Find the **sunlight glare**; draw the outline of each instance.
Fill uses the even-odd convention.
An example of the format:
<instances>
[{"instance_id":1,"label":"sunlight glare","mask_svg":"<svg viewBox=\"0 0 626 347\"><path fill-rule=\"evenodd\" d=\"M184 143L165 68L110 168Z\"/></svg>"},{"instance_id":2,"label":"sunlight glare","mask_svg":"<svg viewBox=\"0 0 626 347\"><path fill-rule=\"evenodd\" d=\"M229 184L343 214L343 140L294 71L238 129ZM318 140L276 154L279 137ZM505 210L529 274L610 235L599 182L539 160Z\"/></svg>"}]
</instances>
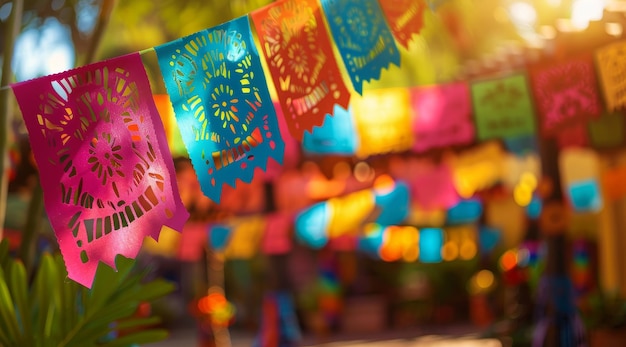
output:
<instances>
[{"instance_id":1,"label":"sunlight glare","mask_svg":"<svg viewBox=\"0 0 626 347\"><path fill-rule=\"evenodd\" d=\"M616 23L612 22L610 23L606 23L605 25L605 29L607 34L618 38L622 35L623 31L623 27L620 23Z\"/></svg>"},{"instance_id":2,"label":"sunlight glare","mask_svg":"<svg viewBox=\"0 0 626 347\"><path fill-rule=\"evenodd\" d=\"M48 18L40 29L28 29L18 36L15 47L15 51L13 61L13 69L18 81L22 81L38 77L52 74L68 70L74 66L74 50L69 29L54 18Z\"/></svg>"},{"instance_id":3,"label":"sunlight glare","mask_svg":"<svg viewBox=\"0 0 626 347\"><path fill-rule=\"evenodd\" d=\"M584 29L588 27L590 21L602 20L605 3L605 0L575 0L572 5L572 16L571 20L574 27L578 29Z\"/></svg>"},{"instance_id":4,"label":"sunlight glare","mask_svg":"<svg viewBox=\"0 0 626 347\"><path fill-rule=\"evenodd\" d=\"M512 21L518 29L525 29L534 26L537 20L537 13L534 7L530 4L526 2L517 1L509 5L509 11L510 17Z\"/></svg>"}]
</instances>

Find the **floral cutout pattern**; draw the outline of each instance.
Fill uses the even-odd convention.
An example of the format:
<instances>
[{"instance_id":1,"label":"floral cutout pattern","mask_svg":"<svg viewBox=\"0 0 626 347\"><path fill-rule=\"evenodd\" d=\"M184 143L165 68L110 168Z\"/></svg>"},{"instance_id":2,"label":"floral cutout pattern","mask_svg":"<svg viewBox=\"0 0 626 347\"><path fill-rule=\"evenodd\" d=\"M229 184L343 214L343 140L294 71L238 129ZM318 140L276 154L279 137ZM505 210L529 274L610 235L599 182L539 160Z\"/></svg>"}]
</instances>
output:
<instances>
[{"instance_id":1,"label":"floral cutout pattern","mask_svg":"<svg viewBox=\"0 0 626 347\"><path fill-rule=\"evenodd\" d=\"M412 126L416 139L412 149L417 152L423 152L435 148L439 148L454 145L465 145L471 143L475 136L475 129L472 120L472 111L469 87L465 82L415 88L410 90L410 97L411 107L414 112Z\"/></svg>"},{"instance_id":2,"label":"floral cutout pattern","mask_svg":"<svg viewBox=\"0 0 626 347\"><path fill-rule=\"evenodd\" d=\"M602 110L601 99L596 86L597 82L595 75L595 69L591 57L584 57L544 67L536 67L531 73L532 85L541 124L541 129L544 136L551 137L557 135L563 126L579 121L600 117Z\"/></svg>"},{"instance_id":3,"label":"floral cutout pattern","mask_svg":"<svg viewBox=\"0 0 626 347\"><path fill-rule=\"evenodd\" d=\"M390 88L367 91L362 97L354 97L352 107L356 130L359 140L356 156L361 157L366 157L385 153L406 151L412 147L414 140L411 128L411 120L409 108L409 94L407 89L401 88ZM372 115L384 115L384 117L372 117Z\"/></svg>"},{"instance_id":4,"label":"floral cutout pattern","mask_svg":"<svg viewBox=\"0 0 626 347\"><path fill-rule=\"evenodd\" d=\"M321 0L322 6L327 18L331 33L351 79L354 89L361 95L363 90L363 82L379 78L383 68L388 68L391 64L400 65L400 55L390 30L386 22L379 4L377 0Z\"/></svg>"},{"instance_id":5,"label":"floral cutout pattern","mask_svg":"<svg viewBox=\"0 0 626 347\"><path fill-rule=\"evenodd\" d=\"M414 36L420 32L424 24L423 17L426 5L424 0L380 0L379 2L385 16L395 39L403 46L408 49L409 44Z\"/></svg>"},{"instance_id":6,"label":"floral cutout pattern","mask_svg":"<svg viewBox=\"0 0 626 347\"><path fill-rule=\"evenodd\" d=\"M153 101L148 80L139 54L135 53L62 73L14 85L13 89L23 114L38 167L44 174L40 176L48 215L57 236L70 278L90 288L99 260L114 268L116 254L135 257L147 235L157 240L163 225L180 231L188 216L178 194L172 161L164 134L164 129Z\"/></svg>"},{"instance_id":7,"label":"floral cutout pattern","mask_svg":"<svg viewBox=\"0 0 626 347\"><path fill-rule=\"evenodd\" d=\"M432 211L440 209L447 209L453 207L461 200L455 188L453 170L448 164L444 163L437 165L431 162L424 160L415 160L410 163L411 172L410 185L412 198L421 209Z\"/></svg>"},{"instance_id":8,"label":"floral cutout pattern","mask_svg":"<svg viewBox=\"0 0 626 347\"><path fill-rule=\"evenodd\" d=\"M335 104L347 110L350 98L350 93L342 79L338 65L333 56L333 51L329 36L325 28L319 5L316 0L284 0L278 1L255 12L250 15L255 25L264 54L291 134L295 138L301 141L306 130L309 134L314 126L321 126L327 114L332 114Z\"/></svg>"},{"instance_id":9,"label":"floral cutout pattern","mask_svg":"<svg viewBox=\"0 0 626 347\"><path fill-rule=\"evenodd\" d=\"M251 181L256 168L266 169L269 157L282 164L284 150L276 115L266 83L258 54L253 42L247 17L241 17L216 27L202 31L155 48L165 84L175 111L175 115L184 141L204 194L219 204L223 183L234 187L237 179L247 183Z\"/></svg>"},{"instance_id":10,"label":"floral cutout pattern","mask_svg":"<svg viewBox=\"0 0 626 347\"><path fill-rule=\"evenodd\" d=\"M479 82L472 84L471 89L477 131L479 140L485 140L503 138L505 139L535 134L535 124L533 108L525 76L521 75L514 75L504 78Z\"/></svg>"},{"instance_id":11,"label":"floral cutout pattern","mask_svg":"<svg viewBox=\"0 0 626 347\"><path fill-rule=\"evenodd\" d=\"M626 138L626 123L624 119L625 115L621 112L611 113L604 112L600 117L591 121L587 124L589 135L589 141L594 148L599 149L615 149L623 146Z\"/></svg>"},{"instance_id":12,"label":"floral cutout pattern","mask_svg":"<svg viewBox=\"0 0 626 347\"><path fill-rule=\"evenodd\" d=\"M617 42L601 48L596 51L596 58L598 74L604 94L605 101L608 111L612 112L618 109L623 109L626 105L626 44L623 42Z\"/></svg>"},{"instance_id":13,"label":"floral cutout pattern","mask_svg":"<svg viewBox=\"0 0 626 347\"><path fill-rule=\"evenodd\" d=\"M327 119L322 126L314 128L312 133L305 134L302 143L302 148L305 153L312 154L328 154L351 155L356 153L358 141L352 109L344 110L340 108L336 108L333 116L327 115Z\"/></svg>"}]
</instances>

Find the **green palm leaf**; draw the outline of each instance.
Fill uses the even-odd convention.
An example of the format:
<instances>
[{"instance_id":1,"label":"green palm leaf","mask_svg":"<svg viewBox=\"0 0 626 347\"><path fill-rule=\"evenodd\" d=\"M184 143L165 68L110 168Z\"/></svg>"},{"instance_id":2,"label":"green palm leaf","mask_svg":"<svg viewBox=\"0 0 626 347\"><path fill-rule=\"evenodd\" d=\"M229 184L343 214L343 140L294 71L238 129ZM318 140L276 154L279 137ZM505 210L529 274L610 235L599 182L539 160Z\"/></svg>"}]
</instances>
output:
<instances>
[{"instance_id":1,"label":"green palm leaf","mask_svg":"<svg viewBox=\"0 0 626 347\"><path fill-rule=\"evenodd\" d=\"M20 340L22 334L20 333L16 317L14 304L7 284L7 277L4 270L0 269L0 286L0 323L2 328L7 330L7 336L11 344L17 345Z\"/></svg>"},{"instance_id":2,"label":"green palm leaf","mask_svg":"<svg viewBox=\"0 0 626 347\"><path fill-rule=\"evenodd\" d=\"M21 334L25 338L20 342L24 345L33 345L32 338L30 315L30 307L27 294L28 294L27 285L26 270L21 262L12 262L10 268L10 274L9 276L10 280L9 287L10 293L16 308L16 320L17 318Z\"/></svg>"},{"instance_id":3,"label":"green palm leaf","mask_svg":"<svg viewBox=\"0 0 626 347\"><path fill-rule=\"evenodd\" d=\"M21 261L11 258L8 251L8 242L0 241L0 347L25 346L41 347L50 346L58 347L123 346L159 341L167 337L167 331L154 328L160 321L160 317L132 317L142 303L151 302L166 295L174 289L172 284L162 280L145 282L146 273L134 270L135 261L119 256L116 260L117 271L103 265L99 266L91 289L86 288L68 279L64 263L60 255L43 254L33 279L29 286L25 269ZM118 332L129 332L122 335Z\"/></svg>"}]
</instances>

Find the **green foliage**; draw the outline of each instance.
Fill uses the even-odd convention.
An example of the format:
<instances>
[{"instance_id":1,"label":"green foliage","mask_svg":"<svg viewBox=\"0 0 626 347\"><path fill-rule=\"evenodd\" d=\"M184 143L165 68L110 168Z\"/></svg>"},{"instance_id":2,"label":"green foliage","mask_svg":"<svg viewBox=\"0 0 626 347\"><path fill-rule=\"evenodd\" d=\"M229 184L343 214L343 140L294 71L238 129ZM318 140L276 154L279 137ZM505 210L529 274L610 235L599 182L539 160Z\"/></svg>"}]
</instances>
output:
<instances>
[{"instance_id":1,"label":"green foliage","mask_svg":"<svg viewBox=\"0 0 626 347\"><path fill-rule=\"evenodd\" d=\"M7 241L0 242L0 347L33 346L77 347L98 346L109 347L148 343L162 340L167 337L167 331L155 327L160 321L159 317L134 317L140 304L153 301L162 297L173 290L172 284L162 280L156 280L144 284L145 273L137 273L133 270L134 260L121 257L117 259L117 272L106 266L100 266L97 271L93 286L89 289L68 279L64 263L60 255L44 254L32 281L28 279L23 264L9 255Z\"/></svg>"},{"instance_id":2,"label":"green foliage","mask_svg":"<svg viewBox=\"0 0 626 347\"><path fill-rule=\"evenodd\" d=\"M270 0L234 0L230 1L216 0L163 0L159 1L143 0L118 1L116 6L111 16L108 28L102 43L102 54L105 58L119 55L160 45L179 38L226 22L232 19L246 14L271 2Z\"/></svg>"}]
</instances>

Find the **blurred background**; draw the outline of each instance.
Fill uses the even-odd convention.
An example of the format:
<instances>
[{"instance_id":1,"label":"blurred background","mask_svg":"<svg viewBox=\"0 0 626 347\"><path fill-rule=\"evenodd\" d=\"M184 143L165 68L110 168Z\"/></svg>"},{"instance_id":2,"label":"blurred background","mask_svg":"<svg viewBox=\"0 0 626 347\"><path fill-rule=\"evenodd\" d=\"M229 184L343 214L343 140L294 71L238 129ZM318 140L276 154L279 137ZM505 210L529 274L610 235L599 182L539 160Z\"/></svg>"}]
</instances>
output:
<instances>
[{"instance_id":1,"label":"blurred background","mask_svg":"<svg viewBox=\"0 0 626 347\"><path fill-rule=\"evenodd\" d=\"M558 143L547 143L536 136L419 151L394 150L361 155L316 142L334 138L320 131L302 144L286 137L290 149L283 166L273 166L268 175L259 175L250 183L225 188L220 205L204 197L179 136L154 53L142 54L151 81L154 98L166 126L183 202L192 215L182 233L164 229L159 243L147 239L137 262L151 271L149 276L175 282L176 290L148 307L173 334L158 346L253 345L309 345L326 343L376 345L455 346L584 346L621 346L626 344L626 243L625 147L620 144L606 149L560 139ZM433 0L424 2L423 27L407 48L399 46L402 66L386 69L379 80L364 84L366 93L484 80L530 69L543 63L571 58L621 40L626 22L626 0ZM75 0L25 1L16 40L8 38L15 1L0 1L0 59L12 61L1 79L22 81L156 46L239 17L271 3L263 0L170 0L152 1ZM8 159L11 170L4 235L16 249L24 242L22 233L37 189L37 173L19 111L7 101L11 143ZM38 228L37 250L54 249L55 238L45 219ZM539 219L545 197L560 199L563 207L550 222ZM574 190L591 184L580 204ZM610 126L597 130L601 139L613 130ZM557 228L548 233L545 223Z\"/></svg>"}]
</instances>

